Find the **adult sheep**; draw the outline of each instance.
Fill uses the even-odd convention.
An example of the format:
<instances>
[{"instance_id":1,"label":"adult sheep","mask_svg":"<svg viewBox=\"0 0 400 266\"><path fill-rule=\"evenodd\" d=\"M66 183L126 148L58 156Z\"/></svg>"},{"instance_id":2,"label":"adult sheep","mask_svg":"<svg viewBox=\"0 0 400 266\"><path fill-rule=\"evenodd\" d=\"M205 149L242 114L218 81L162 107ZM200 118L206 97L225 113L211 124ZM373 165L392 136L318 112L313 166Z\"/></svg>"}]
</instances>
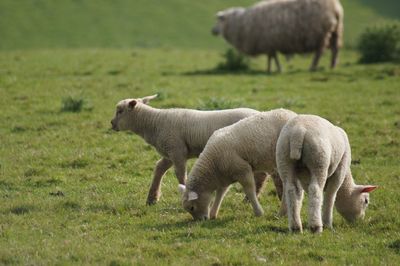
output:
<instances>
[{"instance_id":1,"label":"adult sheep","mask_svg":"<svg viewBox=\"0 0 400 266\"><path fill-rule=\"evenodd\" d=\"M278 109L265 112L246 118L232 125L218 130L212 135L203 151L194 165L187 182L186 186L180 185L180 189L183 194L182 200L184 209L190 213L195 220L202 220L210 218L216 218L222 201L225 194L232 183L239 182L242 186L245 193L253 208L254 213L257 217L263 214L263 210L256 197L256 187L254 174L258 172L265 172L272 173L276 170L275 155L276 143L282 128L288 120L296 116L294 112L283 109ZM211 200L214 191L216 191L215 199L211 210L209 210Z\"/></svg>"},{"instance_id":2,"label":"adult sheep","mask_svg":"<svg viewBox=\"0 0 400 266\"><path fill-rule=\"evenodd\" d=\"M284 184L284 196L287 208L289 221L289 230L294 231L302 231L300 212L303 196L303 188L307 191L309 196L308 225L312 232L322 232L323 226L332 228L332 214L334 204L341 215L348 221L354 221L358 218L363 218L369 202L369 192L374 190L377 186L363 185L356 185L351 174L351 151L347 135L344 130L333 125L328 121L320 117L312 115L299 115L291 120L283 127L277 143L276 152L276 158L278 170Z\"/></svg>"},{"instance_id":3,"label":"adult sheep","mask_svg":"<svg viewBox=\"0 0 400 266\"><path fill-rule=\"evenodd\" d=\"M212 33L216 35L222 35L224 39L241 52L253 56L264 54L268 55L268 64L267 71L271 72L271 58L274 58L278 71L282 71L276 54L280 52L286 55L315 52L314 58L311 65L310 70L316 70L320 58L325 47L329 47L332 53L331 64L331 68L336 67L339 48L342 43L343 21L343 8L338 0L270 0L260 2L248 8L236 7L217 12L217 24L212 28Z\"/></svg>"},{"instance_id":4,"label":"adult sheep","mask_svg":"<svg viewBox=\"0 0 400 266\"><path fill-rule=\"evenodd\" d=\"M163 175L173 164L176 176L180 184L185 184L186 176L186 163L189 158L197 157L203 150L209 138L215 130L232 124L242 119L260 112L247 108L239 108L226 110L212 111L202 111L187 109L160 109L154 108L148 105L149 101L157 97L156 95L133 99L126 99L121 101L117 104L115 117L111 120L112 128L117 131L122 130L129 130L139 135L148 143L154 147L163 158L157 162L154 172L152 182L147 199L147 204L154 204L159 200L161 193L160 185ZM258 184L257 188L259 193L266 178L265 173L261 173L257 176ZM281 182L279 176L273 176L274 183L277 183L278 196L282 194Z\"/></svg>"}]
</instances>

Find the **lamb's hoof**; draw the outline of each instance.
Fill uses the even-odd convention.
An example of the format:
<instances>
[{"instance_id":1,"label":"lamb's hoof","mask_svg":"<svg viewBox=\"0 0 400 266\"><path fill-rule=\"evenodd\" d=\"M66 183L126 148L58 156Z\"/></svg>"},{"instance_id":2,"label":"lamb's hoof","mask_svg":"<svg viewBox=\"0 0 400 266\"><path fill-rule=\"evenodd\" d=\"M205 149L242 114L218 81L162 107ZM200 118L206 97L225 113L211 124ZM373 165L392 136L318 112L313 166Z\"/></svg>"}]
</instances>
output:
<instances>
[{"instance_id":1,"label":"lamb's hoof","mask_svg":"<svg viewBox=\"0 0 400 266\"><path fill-rule=\"evenodd\" d=\"M155 205L158 201L158 198L153 197L149 197L146 202L146 205L151 206L151 205Z\"/></svg>"},{"instance_id":2,"label":"lamb's hoof","mask_svg":"<svg viewBox=\"0 0 400 266\"><path fill-rule=\"evenodd\" d=\"M263 210L257 210L259 211L255 211L255 216L258 217L263 216L264 212Z\"/></svg>"},{"instance_id":3,"label":"lamb's hoof","mask_svg":"<svg viewBox=\"0 0 400 266\"><path fill-rule=\"evenodd\" d=\"M322 233L323 229L323 227L321 226L311 226L310 229L311 232L314 233Z\"/></svg>"},{"instance_id":4,"label":"lamb's hoof","mask_svg":"<svg viewBox=\"0 0 400 266\"><path fill-rule=\"evenodd\" d=\"M291 227L290 230L291 233L302 233L302 228L300 227Z\"/></svg>"}]
</instances>

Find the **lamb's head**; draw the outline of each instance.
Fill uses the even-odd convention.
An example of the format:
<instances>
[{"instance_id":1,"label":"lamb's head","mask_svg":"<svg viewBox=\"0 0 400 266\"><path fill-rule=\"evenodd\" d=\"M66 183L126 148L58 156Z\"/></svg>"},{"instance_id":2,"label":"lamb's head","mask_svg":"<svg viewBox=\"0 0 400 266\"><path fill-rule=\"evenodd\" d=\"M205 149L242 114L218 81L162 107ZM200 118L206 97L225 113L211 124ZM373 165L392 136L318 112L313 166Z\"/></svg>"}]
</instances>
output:
<instances>
[{"instance_id":1,"label":"lamb's head","mask_svg":"<svg viewBox=\"0 0 400 266\"><path fill-rule=\"evenodd\" d=\"M179 189L182 194L182 200L184 209L190 213L195 220L205 220L209 219L209 208L211 199L211 195L208 193L198 193L194 191L187 189L185 185L180 184Z\"/></svg>"},{"instance_id":2,"label":"lamb's head","mask_svg":"<svg viewBox=\"0 0 400 266\"><path fill-rule=\"evenodd\" d=\"M215 26L213 27L211 31L213 35L223 35L225 27L228 21L232 18L241 14L245 11L245 8L239 7L233 7L217 12L216 17L217 21Z\"/></svg>"},{"instance_id":3,"label":"lamb's head","mask_svg":"<svg viewBox=\"0 0 400 266\"><path fill-rule=\"evenodd\" d=\"M338 211L348 222L354 222L358 219L363 219L365 215L365 212L369 204L369 192L371 192L377 188L377 186L363 185L356 185L353 189L351 193L349 198L345 200L339 199L337 197L335 204Z\"/></svg>"},{"instance_id":4,"label":"lamb's head","mask_svg":"<svg viewBox=\"0 0 400 266\"><path fill-rule=\"evenodd\" d=\"M151 100L157 97L157 93L156 95L148 96L142 98L121 100L116 106L116 112L114 117L111 121L112 129L117 131L124 130L128 130L133 118L138 105L143 104L148 104L150 100Z\"/></svg>"}]
</instances>

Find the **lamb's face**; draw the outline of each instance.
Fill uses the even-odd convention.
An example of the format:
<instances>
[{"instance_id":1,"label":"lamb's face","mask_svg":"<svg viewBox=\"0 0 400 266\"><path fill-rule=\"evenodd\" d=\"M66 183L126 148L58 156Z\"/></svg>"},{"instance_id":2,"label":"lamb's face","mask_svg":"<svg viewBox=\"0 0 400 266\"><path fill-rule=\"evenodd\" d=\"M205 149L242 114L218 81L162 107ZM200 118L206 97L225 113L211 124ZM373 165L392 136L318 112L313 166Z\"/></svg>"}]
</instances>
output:
<instances>
[{"instance_id":1,"label":"lamb's face","mask_svg":"<svg viewBox=\"0 0 400 266\"><path fill-rule=\"evenodd\" d=\"M128 128L128 120L129 114L133 112L134 106L136 105L137 101L138 100L132 99L126 99L119 102L116 107L116 112L114 117L111 121L112 127L113 130L118 131L122 130L127 130Z\"/></svg>"},{"instance_id":2,"label":"lamb's face","mask_svg":"<svg viewBox=\"0 0 400 266\"><path fill-rule=\"evenodd\" d=\"M114 117L111 121L112 127L112 129L117 131L124 130L128 130L129 128L129 123L132 123L132 119L134 119L134 116L137 104L148 104L151 100L156 98L157 94L149 96L147 96L142 98L132 99L126 99L119 102L116 107L116 112Z\"/></svg>"},{"instance_id":3,"label":"lamb's face","mask_svg":"<svg viewBox=\"0 0 400 266\"><path fill-rule=\"evenodd\" d=\"M349 222L354 222L359 219L363 219L365 215L366 210L370 202L369 196L369 192L373 191L377 186L361 186L353 191L350 202L345 203L345 206L337 205L337 209L340 214Z\"/></svg>"},{"instance_id":4,"label":"lamb's face","mask_svg":"<svg viewBox=\"0 0 400 266\"><path fill-rule=\"evenodd\" d=\"M218 35L223 35L225 27L226 24L229 19L230 18L239 14L243 12L244 10L244 8L237 7L233 7L222 11L219 11L216 15L216 24L212 29L212 34L217 36Z\"/></svg>"},{"instance_id":5,"label":"lamb's face","mask_svg":"<svg viewBox=\"0 0 400 266\"><path fill-rule=\"evenodd\" d=\"M190 213L195 220L205 220L209 219L209 207L211 199L211 195L207 195L207 193L201 193L199 194L193 191L187 190L186 189L183 195L183 205L184 209Z\"/></svg>"}]
</instances>

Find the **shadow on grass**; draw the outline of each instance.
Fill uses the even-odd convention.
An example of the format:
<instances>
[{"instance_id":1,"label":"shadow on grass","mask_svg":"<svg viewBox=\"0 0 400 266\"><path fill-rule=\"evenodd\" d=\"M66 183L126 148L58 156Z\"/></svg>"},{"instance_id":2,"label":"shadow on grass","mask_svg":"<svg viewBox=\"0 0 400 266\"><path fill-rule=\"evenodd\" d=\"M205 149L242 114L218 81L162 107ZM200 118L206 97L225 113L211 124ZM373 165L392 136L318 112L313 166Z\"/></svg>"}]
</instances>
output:
<instances>
[{"instance_id":1,"label":"shadow on grass","mask_svg":"<svg viewBox=\"0 0 400 266\"><path fill-rule=\"evenodd\" d=\"M185 72L181 73L181 75L188 76L194 76L213 75L262 75L269 76L274 75L279 73L274 73L268 74L267 72L258 70L250 70L252 69L238 71L234 71L222 70L215 68L211 69L206 69L193 71Z\"/></svg>"}]
</instances>

